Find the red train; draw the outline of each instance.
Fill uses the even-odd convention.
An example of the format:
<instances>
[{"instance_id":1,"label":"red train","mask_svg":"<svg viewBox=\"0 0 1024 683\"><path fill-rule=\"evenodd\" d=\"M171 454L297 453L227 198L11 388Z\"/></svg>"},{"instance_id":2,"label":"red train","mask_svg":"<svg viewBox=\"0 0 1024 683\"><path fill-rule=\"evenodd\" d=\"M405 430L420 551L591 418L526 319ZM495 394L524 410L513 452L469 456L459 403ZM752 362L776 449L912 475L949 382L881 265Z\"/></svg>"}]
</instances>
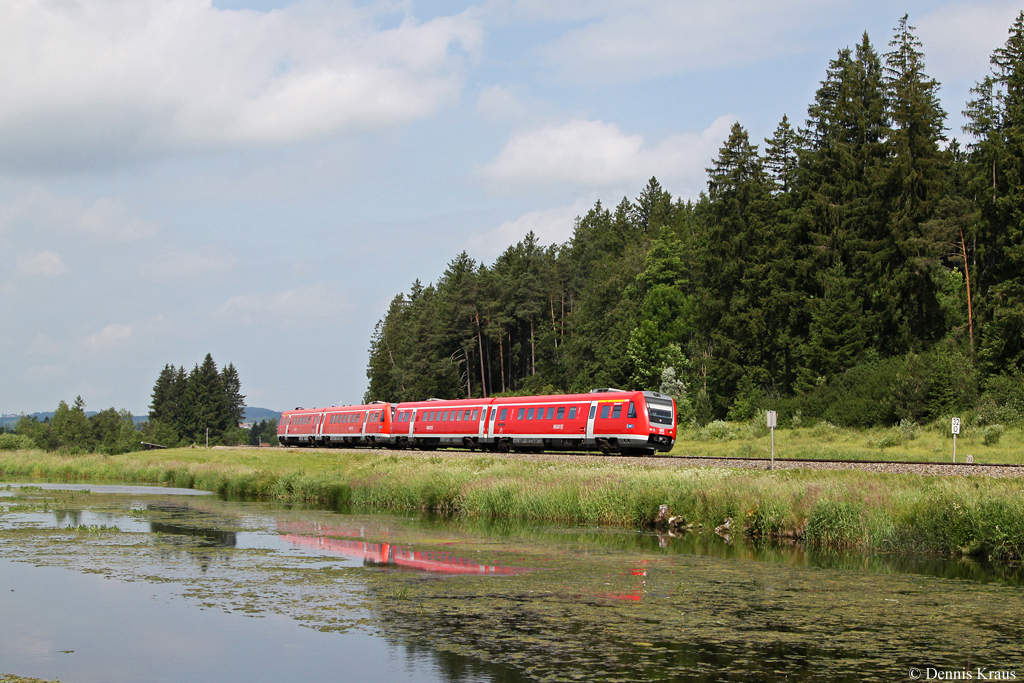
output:
<instances>
[{"instance_id":1,"label":"red train","mask_svg":"<svg viewBox=\"0 0 1024 683\"><path fill-rule=\"evenodd\" d=\"M676 435L676 411L673 398L661 393L607 389L584 394L423 401L394 404L379 402L367 405L304 409L284 412L278 426L279 443L286 446L366 446L383 445L395 448L410 447L431 450L441 447L457 447L505 452L509 451L578 450L631 454L650 454L671 451Z\"/></svg>"}]
</instances>

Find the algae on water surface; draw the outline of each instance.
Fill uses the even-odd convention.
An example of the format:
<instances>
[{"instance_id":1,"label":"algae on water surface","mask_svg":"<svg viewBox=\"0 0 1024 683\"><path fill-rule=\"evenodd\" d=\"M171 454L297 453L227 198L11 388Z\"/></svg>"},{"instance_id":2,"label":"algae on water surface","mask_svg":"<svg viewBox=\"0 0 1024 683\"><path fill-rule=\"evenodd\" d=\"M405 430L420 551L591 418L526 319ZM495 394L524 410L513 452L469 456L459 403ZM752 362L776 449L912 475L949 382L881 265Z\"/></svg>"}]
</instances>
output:
<instances>
[{"instance_id":1,"label":"algae on water surface","mask_svg":"<svg viewBox=\"0 0 1024 683\"><path fill-rule=\"evenodd\" d=\"M984 666L1024 669L1024 590L997 580L988 583L896 571L872 557L847 555L828 563L807 562L807 555L771 545L764 553L705 534L706 549L693 547L694 536L679 539L617 529L548 527L540 529L508 523L277 509L265 504L93 495L73 501L86 514L108 514L121 530L82 535L60 527L55 509L69 509L69 494L32 492L17 502L34 510L5 513L0 550L16 547L22 560L101 573L117 580L162 582L178 586L183 597L201 609L221 609L257 617L277 612L320 630L363 629L416 647L504 667L510 680L824 680L903 679L910 668ZM400 557L427 558L421 564L396 562ZM495 567L517 571L485 573ZM132 522L160 532L138 530Z\"/></svg>"}]
</instances>

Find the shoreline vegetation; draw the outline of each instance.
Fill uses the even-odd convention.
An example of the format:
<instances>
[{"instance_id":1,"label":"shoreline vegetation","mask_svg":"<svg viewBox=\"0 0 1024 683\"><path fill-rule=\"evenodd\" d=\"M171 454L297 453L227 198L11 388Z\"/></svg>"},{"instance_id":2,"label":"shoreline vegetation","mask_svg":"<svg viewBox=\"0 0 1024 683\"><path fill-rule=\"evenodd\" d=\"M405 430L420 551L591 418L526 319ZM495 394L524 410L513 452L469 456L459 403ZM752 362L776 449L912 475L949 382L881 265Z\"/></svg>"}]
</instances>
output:
<instances>
[{"instance_id":1,"label":"shoreline vegetation","mask_svg":"<svg viewBox=\"0 0 1024 683\"><path fill-rule=\"evenodd\" d=\"M490 454L452 456L391 451L196 448L159 450L115 455L72 455L29 450L0 451L0 480L98 481L142 483L207 490L234 499L277 501L335 508L351 505L395 510L414 509L469 516L661 529L674 533L717 533L722 536L800 543L816 549L977 557L996 560L1019 560L1024 554L1024 478L971 476L946 477L843 470L782 469L771 471L685 465L653 467L594 456L512 459ZM749 436L717 441L681 440L672 454L683 455L691 448L756 450L764 437ZM1015 429L998 448L999 458L1007 462L1019 457L1021 436ZM776 435L777 457L781 448L799 452L802 434ZM850 435L838 429L838 437L819 451L827 455L832 445L840 452ZM927 435L919 438L926 451L931 443ZM904 459L918 459L912 448ZM861 442L873 435L858 433Z\"/></svg>"}]
</instances>

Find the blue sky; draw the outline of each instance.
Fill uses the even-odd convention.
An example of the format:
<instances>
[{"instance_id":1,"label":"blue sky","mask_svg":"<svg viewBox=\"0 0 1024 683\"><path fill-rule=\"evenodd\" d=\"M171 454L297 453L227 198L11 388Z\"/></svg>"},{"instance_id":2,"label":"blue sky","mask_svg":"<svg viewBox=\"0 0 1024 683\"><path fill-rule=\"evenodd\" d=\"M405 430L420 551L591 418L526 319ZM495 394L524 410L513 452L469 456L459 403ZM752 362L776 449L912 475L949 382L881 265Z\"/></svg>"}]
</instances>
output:
<instances>
[{"instance_id":1,"label":"blue sky","mask_svg":"<svg viewBox=\"0 0 1024 683\"><path fill-rule=\"evenodd\" d=\"M830 58L867 32L882 53L902 13L919 29L929 73L940 81L951 135L959 137L968 89L987 72L990 52L1003 43L1020 5L1004 2L828 2L540 0L299 2L172 0L17 0L0 5L0 247L0 413L45 411L80 394L90 410L114 406L145 414L153 381L166 362L190 368L207 353L238 368L248 405L279 409L360 401L366 386L365 368L371 331L395 295L414 281L433 282L460 250L486 263L532 228L546 244L570 237L574 219L600 199L608 205L636 195L652 174L674 195L694 199L705 186L705 169L737 119L759 140L770 135L784 113L801 124Z\"/></svg>"}]
</instances>

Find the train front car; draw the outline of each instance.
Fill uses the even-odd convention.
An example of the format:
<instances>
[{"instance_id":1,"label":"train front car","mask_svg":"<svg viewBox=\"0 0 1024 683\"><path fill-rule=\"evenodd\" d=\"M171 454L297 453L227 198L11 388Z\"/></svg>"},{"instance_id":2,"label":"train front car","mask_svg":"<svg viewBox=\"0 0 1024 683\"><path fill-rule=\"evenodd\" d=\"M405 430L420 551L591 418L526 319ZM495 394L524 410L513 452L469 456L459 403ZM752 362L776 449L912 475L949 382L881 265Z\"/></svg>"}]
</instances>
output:
<instances>
[{"instance_id":1,"label":"train front car","mask_svg":"<svg viewBox=\"0 0 1024 683\"><path fill-rule=\"evenodd\" d=\"M584 394L514 397L494 399L486 431L482 432L481 442L496 450L538 451L549 450L580 450L642 455L671 451L676 435L674 402L671 397L655 392L625 391L608 389Z\"/></svg>"},{"instance_id":2,"label":"train front car","mask_svg":"<svg viewBox=\"0 0 1024 683\"><path fill-rule=\"evenodd\" d=\"M648 447L656 451L667 452L672 449L677 433L676 416L677 418L675 400L670 396L654 392L642 392L646 409L646 413L648 432Z\"/></svg>"}]
</instances>

